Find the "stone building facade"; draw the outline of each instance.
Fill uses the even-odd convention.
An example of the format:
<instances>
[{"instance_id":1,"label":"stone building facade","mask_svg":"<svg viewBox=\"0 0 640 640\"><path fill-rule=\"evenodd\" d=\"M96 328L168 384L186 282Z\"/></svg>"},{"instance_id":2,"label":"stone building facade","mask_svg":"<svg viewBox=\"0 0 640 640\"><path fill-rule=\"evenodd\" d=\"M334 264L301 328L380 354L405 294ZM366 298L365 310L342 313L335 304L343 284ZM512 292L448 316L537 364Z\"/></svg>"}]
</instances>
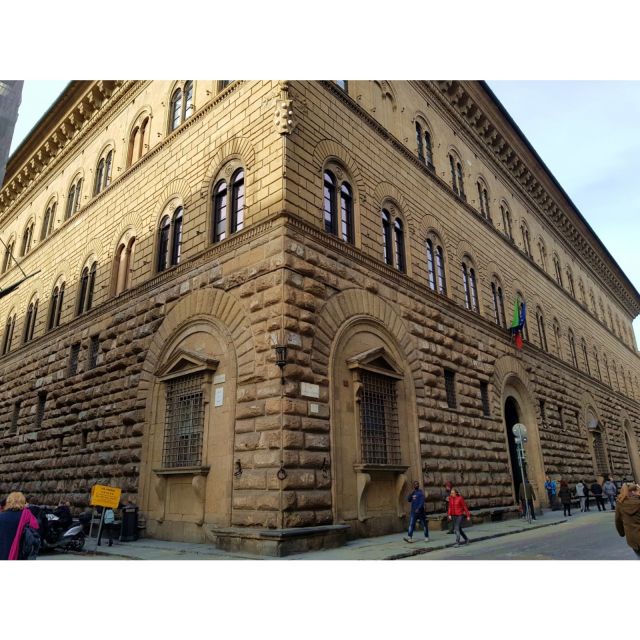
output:
<instances>
[{"instance_id":1,"label":"stone building facade","mask_svg":"<svg viewBox=\"0 0 640 640\"><path fill-rule=\"evenodd\" d=\"M412 479L426 483L430 510L441 510L439 488L447 478L458 485L473 509L511 508L520 479L511 428L517 421L527 425L528 474L540 494L545 473L571 481L598 476L640 477L640 372L632 321L640 310L640 296L486 85L478 82L296 81L89 81L71 83L11 160L0 198L0 237L14 252L4 256L0 298L2 353L0 357L0 492L20 486L34 503L67 499L82 508L94 483L117 485L141 506L147 535L273 553L340 543L345 536L364 536L402 530L406 522L405 495ZM516 299L527 303L524 349L517 350L508 330Z\"/></svg>"}]
</instances>

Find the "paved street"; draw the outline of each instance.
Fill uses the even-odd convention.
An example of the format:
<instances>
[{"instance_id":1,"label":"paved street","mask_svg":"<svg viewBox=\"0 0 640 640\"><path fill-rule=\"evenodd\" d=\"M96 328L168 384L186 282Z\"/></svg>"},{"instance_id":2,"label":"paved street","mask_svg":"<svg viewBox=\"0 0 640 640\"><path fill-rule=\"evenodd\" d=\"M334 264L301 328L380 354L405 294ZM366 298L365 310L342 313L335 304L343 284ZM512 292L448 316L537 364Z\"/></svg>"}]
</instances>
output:
<instances>
[{"instance_id":1,"label":"paved street","mask_svg":"<svg viewBox=\"0 0 640 640\"><path fill-rule=\"evenodd\" d=\"M473 529L469 529L468 534L473 543L458 548L447 548L411 558L413 560L525 560L631 560L636 558L624 539L618 535L614 525L614 515L612 511L601 513L597 511L583 514L578 512L566 521L556 526L543 528L485 541L473 542Z\"/></svg>"}]
</instances>

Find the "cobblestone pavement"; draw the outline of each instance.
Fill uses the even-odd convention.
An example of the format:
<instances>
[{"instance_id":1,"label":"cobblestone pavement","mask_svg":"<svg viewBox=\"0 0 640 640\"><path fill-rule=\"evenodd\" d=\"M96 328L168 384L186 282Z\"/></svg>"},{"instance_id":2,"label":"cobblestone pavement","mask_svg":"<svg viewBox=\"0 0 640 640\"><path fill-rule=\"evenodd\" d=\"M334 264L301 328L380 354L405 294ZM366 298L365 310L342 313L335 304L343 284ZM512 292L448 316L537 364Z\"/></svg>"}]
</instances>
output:
<instances>
[{"instance_id":1,"label":"cobblestone pavement","mask_svg":"<svg viewBox=\"0 0 640 640\"><path fill-rule=\"evenodd\" d=\"M636 557L632 550L628 547L624 538L620 537L615 529L613 512L609 511L603 513L596 510L585 513L576 512L567 522L555 527L548 527L520 533L516 535L477 542L473 542L472 530L468 531L473 543L457 548L449 548L436 551L419 557L420 560L584 560L632 560Z\"/></svg>"}]
</instances>

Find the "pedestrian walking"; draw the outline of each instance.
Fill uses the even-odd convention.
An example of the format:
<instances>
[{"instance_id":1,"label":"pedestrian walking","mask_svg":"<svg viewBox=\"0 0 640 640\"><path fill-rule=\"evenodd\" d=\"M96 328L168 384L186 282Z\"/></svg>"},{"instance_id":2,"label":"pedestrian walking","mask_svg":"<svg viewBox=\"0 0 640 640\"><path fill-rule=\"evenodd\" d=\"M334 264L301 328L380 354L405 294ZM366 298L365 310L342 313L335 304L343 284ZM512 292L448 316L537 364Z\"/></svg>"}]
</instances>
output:
<instances>
[{"instance_id":1,"label":"pedestrian walking","mask_svg":"<svg viewBox=\"0 0 640 640\"><path fill-rule=\"evenodd\" d=\"M576 486L576 495L580 501L580 511L583 512L585 511L585 486L582 481L579 481Z\"/></svg>"},{"instance_id":2,"label":"pedestrian walking","mask_svg":"<svg viewBox=\"0 0 640 640\"><path fill-rule=\"evenodd\" d=\"M469 539L462 527L463 520L466 515L467 522L471 520L470 512L463 498L455 488L451 488L448 511L448 519L453 521L456 538L455 548L460 546L460 537L464 538L464 544L469 544Z\"/></svg>"},{"instance_id":3,"label":"pedestrian walking","mask_svg":"<svg viewBox=\"0 0 640 640\"><path fill-rule=\"evenodd\" d=\"M429 541L428 523L427 523L425 507L425 493L420 489L420 485L418 481L414 481L413 486L413 490L409 495L407 499L410 504L410 515L408 533L404 540L409 543L413 542L413 533L417 522L421 522L423 526L425 542Z\"/></svg>"},{"instance_id":4,"label":"pedestrian walking","mask_svg":"<svg viewBox=\"0 0 640 640\"><path fill-rule=\"evenodd\" d=\"M587 481L583 479L582 482L584 486L585 502L585 511L590 511L590 505L589 501L590 493L590 489L589 485Z\"/></svg>"},{"instance_id":5,"label":"pedestrian walking","mask_svg":"<svg viewBox=\"0 0 640 640\"><path fill-rule=\"evenodd\" d=\"M548 474L545 478L545 482L544 487L547 493L549 504L550 509L554 510L556 507L556 498L557 486L555 481L551 480Z\"/></svg>"},{"instance_id":6,"label":"pedestrian walking","mask_svg":"<svg viewBox=\"0 0 640 640\"><path fill-rule=\"evenodd\" d=\"M526 514L527 503L531 514L534 521L536 519L533 501L536 497L535 492L530 482L527 479L526 483L521 483L519 491L519 496L522 506L523 515Z\"/></svg>"},{"instance_id":7,"label":"pedestrian walking","mask_svg":"<svg viewBox=\"0 0 640 640\"><path fill-rule=\"evenodd\" d=\"M37 530L39 525L36 519L26 505L26 499L23 493L19 492L12 492L7 497L4 509L0 514L0 560L16 560L20 559L20 546L24 530L26 526L30 527Z\"/></svg>"},{"instance_id":8,"label":"pedestrian walking","mask_svg":"<svg viewBox=\"0 0 640 640\"><path fill-rule=\"evenodd\" d=\"M562 480L560 482L560 487L558 493L558 497L559 497L563 507L563 516L571 516L571 492L566 481Z\"/></svg>"},{"instance_id":9,"label":"pedestrian walking","mask_svg":"<svg viewBox=\"0 0 640 640\"><path fill-rule=\"evenodd\" d=\"M610 507L611 510L615 510L616 504L617 488L610 475L609 477L603 486L603 490L605 498L609 501Z\"/></svg>"},{"instance_id":10,"label":"pedestrian walking","mask_svg":"<svg viewBox=\"0 0 640 640\"><path fill-rule=\"evenodd\" d=\"M640 559L640 485L633 483L628 483L623 485L616 503L615 524L617 530L620 536L625 536L627 543L634 551L638 559Z\"/></svg>"},{"instance_id":11,"label":"pedestrian walking","mask_svg":"<svg viewBox=\"0 0 640 640\"><path fill-rule=\"evenodd\" d=\"M603 488L600 484L597 479L594 479L592 483L590 488L591 492L594 497L599 512L606 510L603 494Z\"/></svg>"},{"instance_id":12,"label":"pedestrian walking","mask_svg":"<svg viewBox=\"0 0 640 640\"><path fill-rule=\"evenodd\" d=\"M448 514L449 501L450 497L451 490L453 489L453 485L451 481L447 481L444 483L444 487L441 492L441 496L444 503L444 508L445 514ZM454 534L453 526L453 522L449 519L447 519L447 534Z\"/></svg>"}]
</instances>

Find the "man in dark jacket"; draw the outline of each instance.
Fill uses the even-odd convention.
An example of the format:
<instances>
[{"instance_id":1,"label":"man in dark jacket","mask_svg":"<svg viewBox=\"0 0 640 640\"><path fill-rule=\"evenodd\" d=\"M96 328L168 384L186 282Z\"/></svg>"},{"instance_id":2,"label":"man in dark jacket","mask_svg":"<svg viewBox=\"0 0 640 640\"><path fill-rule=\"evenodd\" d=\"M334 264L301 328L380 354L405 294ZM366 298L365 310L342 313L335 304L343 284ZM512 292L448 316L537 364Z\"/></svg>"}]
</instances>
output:
<instances>
[{"instance_id":1,"label":"man in dark jacket","mask_svg":"<svg viewBox=\"0 0 640 640\"><path fill-rule=\"evenodd\" d=\"M615 523L616 528L620 536L626 536L627 544L632 548L635 553L637 558L640 559L640 485L634 483L623 485L616 504Z\"/></svg>"},{"instance_id":2,"label":"man in dark jacket","mask_svg":"<svg viewBox=\"0 0 640 640\"><path fill-rule=\"evenodd\" d=\"M414 481L413 486L413 490L407 499L410 504L410 516L408 534L404 539L407 542L413 542L412 538L414 529L417 521L421 522L424 528L425 542L429 541L429 535L425 509L425 495L421 489L418 481Z\"/></svg>"},{"instance_id":3,"label":"man in dark jacket","mask_svg":"<svg viewBox=\"0 0 640 640\"><path fill-rule=\"evenodd\" d=\"M610 475L603 487L604 494L609 501L610 506L611 510L615 510L615 500L618 492L617 488Z\"/></svg>"},{"instance_id":4,"label":"man in dark jacket","mask_svg":"<svg viewBox=\"0 0 640 640\"><path fill-rule=\"evenodd\" d=\"M603 494L603 490L602 486L598 482L596 478L592 483L590 488L595 500L597 505L598 511L605 511L606 509Z\"/></svg>"}]
</instances>

